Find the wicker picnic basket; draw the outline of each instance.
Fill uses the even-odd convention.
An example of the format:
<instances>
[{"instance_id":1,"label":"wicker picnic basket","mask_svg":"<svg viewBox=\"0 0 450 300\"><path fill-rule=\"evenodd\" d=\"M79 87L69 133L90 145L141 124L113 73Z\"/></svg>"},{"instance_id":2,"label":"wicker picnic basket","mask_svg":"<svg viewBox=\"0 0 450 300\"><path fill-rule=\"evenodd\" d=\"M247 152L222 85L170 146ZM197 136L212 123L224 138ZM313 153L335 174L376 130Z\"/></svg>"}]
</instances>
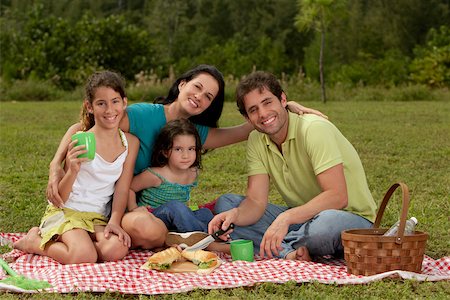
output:
<instances>
[{"instance_id":1,"label":"wicker picnic basket","mask_svg":"<svg viewBox=\"0 0 450 300\"><path fill-rule=\"evenodd\" d=\"M347 272L356 275L363 275L367 276L394 270L402 270L420 273L426 244L428 238L428 234L420 231L415 231L413 235L404 235L404 230L407 218L407 214L409 206L409 194L408 187L403 183L396 183L388 189L379 208L373 228L369 229L358 229L346 230L341 233L342 241L344 248L344 256L347 266ZM399 187L401 187L402 193L402 208L398 232L396 236L382 236L388 229L379 228L380 223L386 206L393 193Z\"/></svg>"}]
</instances>

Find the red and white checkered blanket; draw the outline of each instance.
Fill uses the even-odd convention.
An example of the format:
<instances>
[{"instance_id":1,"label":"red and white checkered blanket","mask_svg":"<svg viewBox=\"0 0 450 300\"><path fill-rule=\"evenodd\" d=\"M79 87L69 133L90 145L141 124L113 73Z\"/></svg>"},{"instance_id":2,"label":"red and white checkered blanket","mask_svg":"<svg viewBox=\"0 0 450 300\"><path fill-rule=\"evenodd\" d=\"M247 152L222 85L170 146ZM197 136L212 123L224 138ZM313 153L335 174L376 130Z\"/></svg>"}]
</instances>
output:
<instances>
[{"instance_id":1,"label":"red and white checkered blanket","mask_svg":"<svg viewBox=\"0 0 450 300\"><path fill-rule=\"evenodd\" d=\"M403 271L393 271L371 276L359 276L351 275L346 272L345 261L334 259L322 259L318 262L305 262L274 259L261 259L257 257L255 262L231 261L231 256L224 254L218 254L223 261L222 265L209 275L199 275L195 273L166 273L150 270L141 270L141 266L152 253L151 251L131 251L122 261L92 264L62 265L50 258L36 255L26 254L17 249L3 255L5 260L11 261L10 266L18 273L28 278L48 281L53 287L44 291L49 292L66 293L90 291L95 292L115 291L127 294L156 294L185 292L195 289L218 289L252 285L263 282L284 283L288 281L305 282L315 281L327 284L357 284L366 283L387 277L394 276L406 279L415 279L421 281L427 281L450 280L450 256L435 260L425 255L421 274ZM0 237L14 241L24 234L21 233L0 233ZM0 283L0 290L11 288ZM0 272L0 280L7 276Z\"/></svg>"}]
</instances>

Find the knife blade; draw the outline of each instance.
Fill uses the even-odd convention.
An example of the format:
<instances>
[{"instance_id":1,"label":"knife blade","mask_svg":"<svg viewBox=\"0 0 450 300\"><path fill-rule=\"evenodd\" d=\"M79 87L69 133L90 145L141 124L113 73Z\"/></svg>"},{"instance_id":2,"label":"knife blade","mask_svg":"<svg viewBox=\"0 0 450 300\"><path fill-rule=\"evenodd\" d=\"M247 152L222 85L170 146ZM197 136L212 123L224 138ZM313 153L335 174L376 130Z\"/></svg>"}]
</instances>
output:
<instances>
[{"instance_id":1,"label":"knife blade","mask_svg":"<svg viewBox=\"0 0 450 300\"><path fill-rule=\"evenodd\" d=\"M185 248L186 251L193 251L200 250L205 248L214 241L219 240L219 237L229 231L229 230L234 228L234 224L232 222L229 227L225 230L219 230L209 235L203 239L191 246Z\"/></svg>"}]
</instances>

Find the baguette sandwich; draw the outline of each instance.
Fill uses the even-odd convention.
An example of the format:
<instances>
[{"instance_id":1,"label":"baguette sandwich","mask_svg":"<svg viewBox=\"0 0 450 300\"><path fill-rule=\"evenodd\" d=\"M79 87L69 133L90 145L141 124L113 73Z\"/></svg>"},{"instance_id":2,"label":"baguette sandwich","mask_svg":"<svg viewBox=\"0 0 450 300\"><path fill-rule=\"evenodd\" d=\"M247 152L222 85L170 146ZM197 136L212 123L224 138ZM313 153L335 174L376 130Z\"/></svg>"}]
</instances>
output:
<instances>
[{"instance_id":1,"label":"baguette sandwich","mask_svg":"<svg viewBox=\"0 0 450 300\"><path fill-rule=\"evenodd\" d=\"M187 250L183 250L181 253L182 256L193 263L198 266L199 270L209 269L213 269L219 266L220 262L220 261L218 257L215 253L207 251L200 250L192 251Z\"/></svg>"},{"instance_id":2,"label":"baguette sandwich","mask_svg":"<svg viewBox=\"0 0 450 300\"><path fill-rule=\"evenodd\" d=\"M147 261L143 266L143 268L147 269L162 270L166 270L170 268L173 262L177 261L178 260L182 257L181 254L176 247L171 247L163 251L158 252L149 257Z\"/></svg>"}]
</instances>

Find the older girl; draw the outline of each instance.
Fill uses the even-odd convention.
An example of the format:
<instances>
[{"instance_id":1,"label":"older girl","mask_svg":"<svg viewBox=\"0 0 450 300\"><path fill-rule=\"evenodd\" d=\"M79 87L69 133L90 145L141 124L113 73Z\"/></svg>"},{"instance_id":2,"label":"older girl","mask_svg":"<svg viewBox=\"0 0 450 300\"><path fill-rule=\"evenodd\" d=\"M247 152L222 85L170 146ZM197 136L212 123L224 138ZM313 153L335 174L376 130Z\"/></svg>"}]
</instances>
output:
<instances>
[{"instance_id":1,"label":"older girl","mask_svg":"<svg viewBox=\"0 0 450 300\"><path fill-rule=\"evenodd\" d=\"M83 103L82 110L81 130L94 133L96 141L96 151L94 159L90 161L86 158L78 158L81 154L86 153L85 146L75 146L78 140L70 141L65 162L64 174L58 185L61 198L58 207L52 204L48 205L39 227L34 227L21 239L14 244L15 248L31 253L48 256L63 264L88 263L119 260L126 255L131 244L130 237L121 227L121 220L126 208L130 183L133 175L134 163L138 152L139 142L137 138L119 129L119 123L123 116L127 103L123 79L114 72L105 71L92 74L86 85L86 98Z\"/></svg>"}]
</instances>

